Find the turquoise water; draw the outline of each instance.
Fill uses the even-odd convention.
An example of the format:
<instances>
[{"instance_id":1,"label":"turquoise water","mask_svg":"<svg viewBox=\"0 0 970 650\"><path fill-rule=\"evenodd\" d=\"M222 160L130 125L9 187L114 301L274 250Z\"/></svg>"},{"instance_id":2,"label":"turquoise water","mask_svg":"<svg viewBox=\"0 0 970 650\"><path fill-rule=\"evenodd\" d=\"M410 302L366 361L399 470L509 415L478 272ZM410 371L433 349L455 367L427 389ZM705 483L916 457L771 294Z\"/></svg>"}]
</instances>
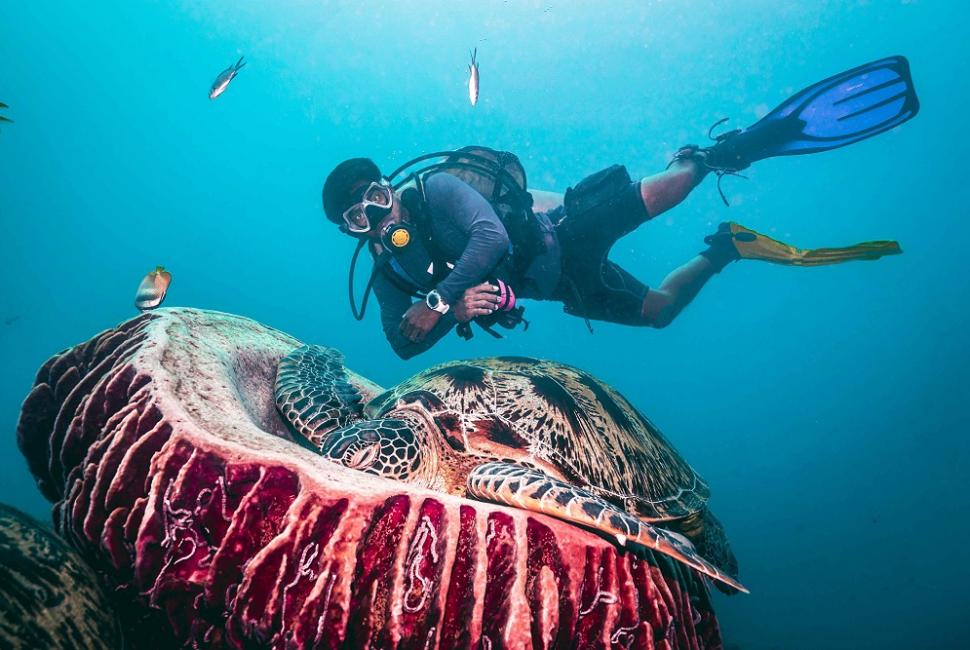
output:
<instances>
[{"instance_id":1,"label":"turquoise water","mask_svg":"<svg viewBox=\"0 0 970 650\"><path fill-rule=\"evenodd\" d=\"M175 276L166 306L186 305L244 314L309 341L342 348L352 368L387 386L438 360L498 354L550 357L586 368L615 385L657 423L712 486L712 504L730 536L751 595L716 601L729 648L950 648L970 645L967 586L970 353L966 251L970 198L962 149L968 101L966 11L958 2L746 2L658 2L295 3L8 3L0 7L0 98L14 124L0 124L0 332L1 499L48 520L50 508L37 492L13 441L16 416L37 369L49 355L133 315L133 292L144 273L163 263ZM678 145L703 139L707 126L724 115L742 127L807 83L891 53L908 56L922 102L921 115L893 132L837 152L761 162L748 180L724 180L733 207L724 208L710 179L683 204L619 242L613 258L651 284L702 248L701 239L721 220L732 219L808 247L898 238L906 254L872 263L802 270L744 261L726 268L670 328L658 331L597 324L595 336L553 304L529 304L530 330L501 340L447 338L427 354L403 363L385 346L375 309L358 325L346 306L346 267L353 245L321 216L319 192L326 173L344 157L367 155L388 169L421 152L476 143L520 154L534 187L559 191L615 161L641 176L661 170ZM249 63L221 98L206 98L212 78L243 54ZM468 49L477 47L481 70L481 101L470 107L465 85Z\"/></svg>"}]
</instances>

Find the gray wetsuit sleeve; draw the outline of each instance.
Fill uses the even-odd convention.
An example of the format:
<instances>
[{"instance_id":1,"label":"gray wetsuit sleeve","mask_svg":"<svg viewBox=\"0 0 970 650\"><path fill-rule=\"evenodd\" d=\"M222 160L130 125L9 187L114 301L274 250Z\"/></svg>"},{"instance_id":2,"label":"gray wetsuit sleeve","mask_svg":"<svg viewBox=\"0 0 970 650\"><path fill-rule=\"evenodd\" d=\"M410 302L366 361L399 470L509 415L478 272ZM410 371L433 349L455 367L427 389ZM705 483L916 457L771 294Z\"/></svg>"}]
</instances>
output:
<instances>
[{"instance_id":1,"label":"gray wetsuit sleeve","mask_svg":"<svg viewBox=\"0 0 970 650\"><path fill-rule=\"evenodd\" d=\"M382 271L378 273L373 286L373 290L378 301L381 313L381 323L385 336L396 354L403 359L409 359L429 349L456 325L456 321L452 313L445 314L421 342L412 342L401 333L400 326L403 316L414 302L410 295L393 284Z\"/></svg>"},{"instance_id":2,"label":"gray wetsuit sleeve","mask_svg":"<svg viewBox=\"0 0 970 650\"><path fill-rule=\"evenodd\" d=\"M467 289L484 281L509 251L509 239L506 229L487 200L468 184L447 173L440 173L432 176L426 181L426 191L429 207L434 217L449 219L459 235L467 236L467 243L448 276L440 282L436 288L445 302L453 306Z\"/></svg>"}]
</instances>

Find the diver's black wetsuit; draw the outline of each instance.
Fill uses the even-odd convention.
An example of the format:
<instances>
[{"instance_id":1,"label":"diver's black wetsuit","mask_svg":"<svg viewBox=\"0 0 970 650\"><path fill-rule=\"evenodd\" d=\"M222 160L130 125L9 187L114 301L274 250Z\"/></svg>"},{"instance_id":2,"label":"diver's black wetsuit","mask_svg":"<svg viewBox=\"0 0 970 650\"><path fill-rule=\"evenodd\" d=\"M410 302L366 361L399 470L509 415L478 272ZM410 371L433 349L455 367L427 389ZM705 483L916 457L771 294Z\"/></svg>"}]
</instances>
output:
<instances>
[{"instance_id":1,"label":"diver's black wetsuit","mask_svg":"<svg viewBox=\"0 0 970 650\"><path fill-rule=\"evenodd\" d=\"M555 225L555 233L561 248L562 279L550 299L562 302L567 313L589 319L629 325L643 325L641 313L648 287L617 264L608 259L608 254L615 243L651 218L644 206L640 190L640 181L630 183L615 194L603 206L578 214L571 214L561 206L550 211L548 215Z\"/></svg>"},{"instance_id":2,"label":"diver's black wetsuit","mask_svg":"<svg viewBox=\"0 0 970 650\"><path fill-rule=\"evenodd\" d=\"M593 319L632 324L639 315L647 287L606 257L613 244L648 219L640 197L639 183L632 183L611 200L606 212L567 215L563 207L536 214L547 249L530 261L522 278L507 278L518 298L563 301L567 313ZM509 237L504 226L489 203L473 188L450 174L440 173L429 177L425 184L431 234L439 253L448 259L456 260L454 268L436 287L446 304L455 305L467 289L487 279L510 251ZM403 358L410 358L430 348L457 324L453 310L445 314L421 342L412 342L400 332L401 319L415 299L383 272L377 274L373 287L380 306L383 330L394 351Z\"/></svg>"}]
</instances>

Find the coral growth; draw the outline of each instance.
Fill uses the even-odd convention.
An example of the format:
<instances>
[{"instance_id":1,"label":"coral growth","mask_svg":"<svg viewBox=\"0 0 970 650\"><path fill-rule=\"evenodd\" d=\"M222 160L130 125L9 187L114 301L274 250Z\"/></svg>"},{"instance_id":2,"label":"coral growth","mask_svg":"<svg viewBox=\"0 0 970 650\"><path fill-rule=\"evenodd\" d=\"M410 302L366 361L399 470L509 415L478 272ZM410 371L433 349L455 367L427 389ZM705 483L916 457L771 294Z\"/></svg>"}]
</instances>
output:
<instances>
[{"instance_id":1,"label":"coral growth","mask_svg":"<svg viewBox=\"0 0 970 650\"><path fill-rule=\"evenodd\" d=\"M540 515L441 494L359 473L329 462L297 444L274 408L272 392L277 362L300 343L289 336L244 318L199 310L171 309L144 314L52 358L42 367L23 409L17 439L44 494L54 502L55 528L138 609L151 608L179 643L207 647L251 647L544 648L549 647L720 648L719 632L703 579L665 556L648 554L641 560L592 533ZM350 379L368 396L380 389L355 374Z\"/></svg>"}]
</instances>

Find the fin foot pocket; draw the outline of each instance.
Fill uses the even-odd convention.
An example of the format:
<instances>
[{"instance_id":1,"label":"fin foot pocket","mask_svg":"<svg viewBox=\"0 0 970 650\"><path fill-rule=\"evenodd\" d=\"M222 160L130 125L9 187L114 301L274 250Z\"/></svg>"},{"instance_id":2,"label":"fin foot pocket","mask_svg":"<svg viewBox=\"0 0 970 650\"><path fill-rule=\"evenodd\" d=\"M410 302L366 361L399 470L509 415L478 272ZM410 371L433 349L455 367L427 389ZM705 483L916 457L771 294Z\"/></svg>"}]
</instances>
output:
<instances>
[{"instance_id":1,"label":"fin foot pocket","mask_svg":"<svg viewBox=\"0 0 970 650\"><path fill-rule=\"evenodd\" d=\"M908 60L902 56L892 56L859 66L824 79L794 94L750 127L713 135L713 129L727 121L722 119L712 125L709 135L716 142L708 147L687 146L678 151L673 160L693 158L718 176L718 188L726 205L727 200L719 184L724 175L735 175L755 162L766 158L823 152L856 143L888 131L913 118L919 112L920 104L914 88Z\"/></svg>"}]
</instances>

